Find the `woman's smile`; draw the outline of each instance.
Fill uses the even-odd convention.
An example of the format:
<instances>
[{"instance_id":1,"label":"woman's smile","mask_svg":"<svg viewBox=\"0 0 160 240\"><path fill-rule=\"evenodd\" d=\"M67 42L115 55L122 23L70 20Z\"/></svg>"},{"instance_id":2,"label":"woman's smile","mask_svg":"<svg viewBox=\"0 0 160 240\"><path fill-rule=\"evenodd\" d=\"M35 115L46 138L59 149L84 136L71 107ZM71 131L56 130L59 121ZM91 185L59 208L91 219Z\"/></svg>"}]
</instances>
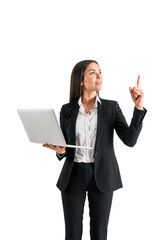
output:
<instances>
[{"instance_id":1,"label":"woman's smile","mask_svg":"<svg viewBox=\"0 0 160 240\"><path fill-rule=\"evenodd\" d=\"M102 81L97 81L95 84L99 86L103 85L102 84Z\"/></svg>"}]
</instances>

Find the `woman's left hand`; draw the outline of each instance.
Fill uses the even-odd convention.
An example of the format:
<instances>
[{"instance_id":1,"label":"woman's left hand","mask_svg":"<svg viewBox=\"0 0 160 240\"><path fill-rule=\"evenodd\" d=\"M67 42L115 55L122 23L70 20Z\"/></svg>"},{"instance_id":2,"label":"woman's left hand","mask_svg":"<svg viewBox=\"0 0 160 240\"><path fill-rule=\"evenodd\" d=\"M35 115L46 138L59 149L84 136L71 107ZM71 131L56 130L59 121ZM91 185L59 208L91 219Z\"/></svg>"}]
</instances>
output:
<instances>
[{"instance_id":1,"label":"woman's left hand","mask_svg":"<svg viewBox=\"0 0 160 240\"><path fill-rule=\"evenodd\" d=\"M134 88L129 87L129 89L133 102L135 103L135 107L140 110L143 110L143 102L144 94L142 90L140 88L140 76L139 74L137 81L137 87L132 87Z\"/></svg>"}]
</instances>

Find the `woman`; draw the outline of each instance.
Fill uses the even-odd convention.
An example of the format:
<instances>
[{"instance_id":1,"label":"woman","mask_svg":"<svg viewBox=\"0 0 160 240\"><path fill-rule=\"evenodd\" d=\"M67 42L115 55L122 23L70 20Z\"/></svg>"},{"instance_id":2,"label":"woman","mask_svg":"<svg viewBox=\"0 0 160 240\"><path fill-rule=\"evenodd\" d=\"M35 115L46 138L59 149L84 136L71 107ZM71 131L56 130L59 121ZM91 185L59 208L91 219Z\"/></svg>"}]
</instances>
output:
<instances>
[{"instance_id":1,"label":"woman","mask_svg":"<svg viewBox=\"0 0 160 240\"><path fill-rule=\"evenodd\" d=\"M112 200L114 190L122 187L122 183L118 165L114 151L113 142L113 136L114 128L122 141L128 146L133 147L136 142L142 127L142 121L147 111L143 107L143 100L144 96L143 92L140 88L140 75L137 81L137 87L129 88L132 99L135 105L133 116L130 126L128 126L120 108L116 101L106 100L99 97L99 92L101 89L103 80L101 70L98 63L93 60L85 60L76 64L72 71L70 89L70 102L62 106L60 114L60 124L67 144L86 146L90 146L94 149L92 150L67 148L45 144L42 145L56 151L56 157L60 160L66 157L60 176L56 185L61 191L64 212L66 235L65 240L80 240L82 236L83 224L82 226L84 205L86 196L88 194L90 221L90 234L91 240L107 240L107 229Z\"/></svg>"}]
</instances>

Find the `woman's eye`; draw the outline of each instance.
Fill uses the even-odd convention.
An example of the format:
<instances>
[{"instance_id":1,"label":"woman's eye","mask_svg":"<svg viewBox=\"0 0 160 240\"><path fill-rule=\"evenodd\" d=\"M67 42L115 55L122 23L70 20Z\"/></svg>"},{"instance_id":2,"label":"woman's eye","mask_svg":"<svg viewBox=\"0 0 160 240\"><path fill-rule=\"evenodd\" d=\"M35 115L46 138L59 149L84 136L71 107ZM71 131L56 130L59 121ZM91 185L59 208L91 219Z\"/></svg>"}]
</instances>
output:
<instances>
[{"instance_id":1,"label":"woman's eye","mask_svg":"<svg viewBox=\"0 0 160 240\"><path fill-rule=\"evenodd\" d=\"M95 72L90 72L90 75L93 75L94 73Z\"/></svg>"}]
</instances>

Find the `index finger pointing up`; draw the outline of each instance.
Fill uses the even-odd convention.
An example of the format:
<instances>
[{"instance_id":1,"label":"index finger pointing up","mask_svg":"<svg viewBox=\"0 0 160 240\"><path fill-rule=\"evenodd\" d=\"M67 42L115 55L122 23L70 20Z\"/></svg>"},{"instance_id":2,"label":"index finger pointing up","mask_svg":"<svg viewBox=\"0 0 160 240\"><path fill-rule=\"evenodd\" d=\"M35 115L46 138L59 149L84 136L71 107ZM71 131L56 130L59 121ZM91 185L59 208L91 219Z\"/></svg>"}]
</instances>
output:
<instances>
[{"instance_id":1,"label":"index finger pointing up","mask_svg":"<svg viewBox=\"0 0 160 240\"><path fill-rule=\"evenodd\" d=\"M138 75L137 84L137 88L141 89L140 88L140 75Z\"/></svg>"}]
</instances>

